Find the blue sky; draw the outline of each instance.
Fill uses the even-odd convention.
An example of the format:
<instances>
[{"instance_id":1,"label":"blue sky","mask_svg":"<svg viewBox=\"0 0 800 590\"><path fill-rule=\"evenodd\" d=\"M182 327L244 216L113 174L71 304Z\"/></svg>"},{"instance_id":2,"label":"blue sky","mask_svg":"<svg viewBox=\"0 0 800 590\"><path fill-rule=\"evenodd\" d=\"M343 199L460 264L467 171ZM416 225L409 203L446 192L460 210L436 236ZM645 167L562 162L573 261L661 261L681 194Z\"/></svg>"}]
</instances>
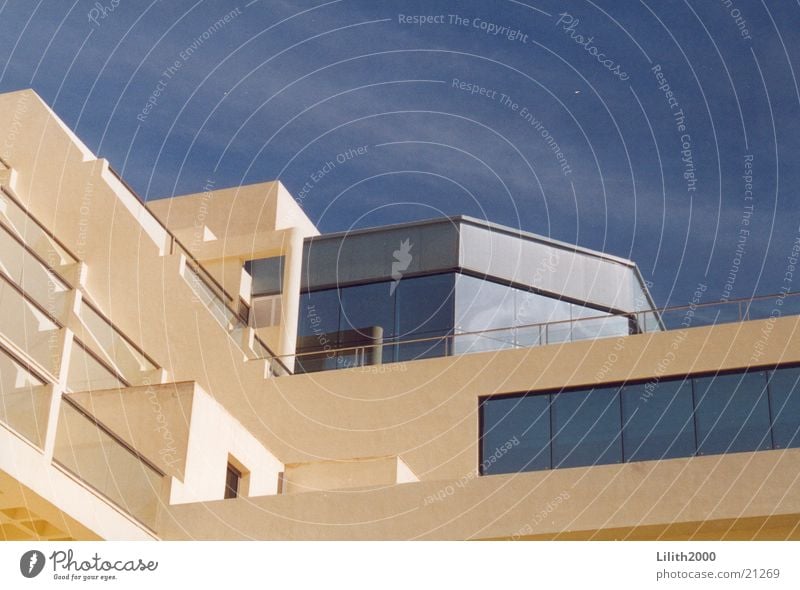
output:
<instances>
[{"instance_id":1,"label":"blue sky","mask_svg":"<svg viewBox=\"0 0 800 590\"><path fill-rule=\"evenodd\" d=\"M800 232L798 177L800 93L794 66L800 62L800 4L789 2L687 0L607 1L299 1L43 1L4 0L0 6L0 92L33 87L97 154L110 160L144 199L151 199L274 179L281 179L322 232L464 213L636 260L660 306L688 303L699 282L707 285L704 301L800 289L800 272L786 283L787 259ZM424 24L409 22L411 16L435 17ZM752 172L752 194L742 176ZM227 13L229 22L214 26Z\"/></svg>"}]
</instances>

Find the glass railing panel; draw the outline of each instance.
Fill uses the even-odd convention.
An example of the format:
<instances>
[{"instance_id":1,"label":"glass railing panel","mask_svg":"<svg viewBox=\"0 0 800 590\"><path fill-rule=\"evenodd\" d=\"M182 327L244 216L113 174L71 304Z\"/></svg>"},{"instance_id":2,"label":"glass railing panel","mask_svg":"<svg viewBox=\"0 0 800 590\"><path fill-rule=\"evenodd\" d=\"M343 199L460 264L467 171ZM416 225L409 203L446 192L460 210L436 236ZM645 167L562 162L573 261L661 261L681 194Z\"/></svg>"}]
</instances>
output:
<instances>
[{"instance_id":1,"label":"glass railing panel","mask_svg":"<svg viewBox=\"0 0 800 590\"><path fill-rule=\"evenodd\" d=\"M635 315L638 331L642 333L656 332L665 330L666 328L661 317L661 312L656 312L648 311L646 312L637 312Z\"/></svg>"},{"instance_id":2,"label":"glass railing panel","mask_svg":"<svg viewBox=\"0 0 800 590\"><path fill-rule=\"evenodd\" d=\"M31 302L25 299L17 289L4 279L0 279L0 332L47 371L57 376L60 363L62 346L59 331L60 327L41 310Z\"/></svg>"},{"instance_id":3,"label":"glass railing panel","mask_svg":"<svg viewBox=\"0 0 800 590\"><path fill-rule=\"evenodd\" d=\"M0 270L30 297L36 301L52 315L63 322L65 315L68 295L70 288L44 266L11 235L5 227L0 226Z\"/></svg>"},{"instance_id":4,"label":"glass railing panel","mask_svg":"<svg viewBox=\"0 0 800 590\"><path fill-rule=\"evenodd\" d=\"M627 335L630 333L630 325L628 317L624 316L599 316L579 319L573 322L572 333L572 341L588 339L597 339Z\"/></svg>"},{"instance_id":5,"label":"glass railing panel","mask_svg":"<svg viewBox=\"0 0 800 590\"><path fill-rule=\"evenodd\" d=\"M452 338L453 342L453 354L461 354L494 351L515 348L515 329L511 328L506 330L493 330L482 333L455 334Z\"/></svg>"},{"instance_id":6,"label":"glass railing panel","mask_svg":"<svg viewBox=\"0 0 800 590\"><path fill-rule=\"evenodd\" d=\"M4 351L0 348L0 420L12 429L38 447L43 447L47 425L51 394L44 382L33 375Z\"/></svg>"},{"instance_id":7,"label":"glass railing panel","mask_svg":"<svg viewBox=\"0 0 800 590\"><path fill-rule=\"evenodd\" d=\"M775 307L780 307L782 316L796 315L800 315L800 293L791 293L780 299L782 302L781 306L777 304L778 297L775 298Z\"/></svg>"},{"instance_id":8,"label":"glass railing panel","mask_svg":"<svg viewBox=\"0 0 800 590\"><path fill-rule=\"evenodd\" d=\"M154 528L161 495L163 475L80 411L64 398L61 405L53 458L57 463L148 527Z\"/></svg>"},{"instance_id":9,"label":"glass railing panel","mask_svg":"<svg viewBox=\"0 0 800 590\"><path fill-rule=\"evenodd\" d=\"M267 346L256 337L251 351L249 347L245 346L243 339L248 328L247 324L237 313L233 311L225 301L225 295L221 293L220 288L202 267L196 266L186 254L184 278L191 288L197 298L211 313L214 318L228 333L245 355L252 360L259 359L269 359L271 375L282 375L290 373L280 361L276 359ZM186 252L182 248L180 252Z\"/></svg>"},{"instance_id":10,"label":"glass railing panel","mask_svg":"<svg viewBox=\"0 0 800 590\"><path fill-rule=\"evenodd\" d=\"M0 219L7 225L35 252L54 267L76 263L77 259L68 252L61 246L41 227L8 195L0 190Z\"/></svg>"},{"instance_id":11,"label":"glass railing panel","mask_svg":"<svg viewBox=\"0 0 800 590\"><path fill-rule=\"evenodd\" d=\"M452 342L453 336L449 334L421 334L416 336L410 341L401 341L396 344L396 352L389 353L388 357L399 362L441 357L449 355ZM388 355L385 351L383 355Z\"/></svg>"},{"instance_id":12,"label":"glass railing panel","mask_svg":"<svg viewBox=\"0 0 800 590\"><path fill-rule=\"evenodd\" d=\"M142 371L149 371L157 368L136 347L127 340L93 308L84 302L80 308L79 317L105 354L106 360L118 368L123 374L132 376Z\"/></svg>"},{"instance_id":13,"label":"glass railing panel","mask_svg":"<svg viewBox=\"0 0 800 590\"><path fill-rule=\"evenodd\" d=\"M545 325L545 339L544 344L555 344L569 342L573 339L573 321L559 321L561 322L550 323Z\"/></svg>"},{"instance_id":14,"label":"glass railing panel","mask_svg":"<svg viewBox=\"0 0 800 590\"><path fill-rule=\"evenodd\" d=\"M535 324L537 325L523 326L516 328L516 342L519 347L524 348L539 346L545 344L544 337L545 328L543 324Z\"/></svg>"},{"instance_id":15,"label":"glass railing panel","mask_svg":"<svg viewBox=\"0 0 800 590\"><path fill-rule=\"evenodd\" d=\"M67 387L71 392L124 388L125 384L109 369L88 352L78 341L74 339L70 356L67 379Z\"/></svg>"},{"instance_id":16,"label":"glass railing panel","mask_svg":"<svg viewBox=\"0 0 800 590\"><path fill-rule=\"evenodd\" d=\"M320 347L317 351L309 349L298 350L298 354L295 358L295 364L294 371L296 374L317 372L331 370L341 368L337 363L337 357L336 353L323 350Z\"/></svg>"},{"instance_id":17,"label":"glass railing panel","mask_svg":"<svg viewBox=\"0 0 800 590\"><path fill-rule=\"evenodd\" d=\"M192 289L198 299L212 314L218 323L230 332L236 325L241 323L240 318L220 299L218 295L207 283L198 272L187 263L185 267L185 279Z\"/></svg>"},{"instance_id":18,"label":"glass railing panel","mask_svg":"<svg viewBox=\"0 0 800 590\"><path fill-rule=\"evenodd\" d=\"M789 298L782 300L780 306L775 298L750 301L741 303L743 318L747 320L753 320L766 319L772 316L781 315L785 314L790 315L800 313L800 301L794 301L799 298Z\"/></svg>"}]
</instances>

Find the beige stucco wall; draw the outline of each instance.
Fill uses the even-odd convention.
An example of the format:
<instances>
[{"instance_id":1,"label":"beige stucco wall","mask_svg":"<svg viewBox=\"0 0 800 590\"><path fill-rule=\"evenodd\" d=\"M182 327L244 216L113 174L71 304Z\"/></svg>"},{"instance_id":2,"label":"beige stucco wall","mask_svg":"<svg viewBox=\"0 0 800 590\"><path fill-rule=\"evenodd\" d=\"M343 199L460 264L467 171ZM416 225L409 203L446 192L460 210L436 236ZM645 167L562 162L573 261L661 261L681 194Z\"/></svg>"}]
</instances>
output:
<instances>
[{"instance_id":1,"label":"beige stucco wall","mask_svg":"<svg viewBox=\"0 0 800 590\"><path fill-rule=\"evenodd\" d=\"M800 539L800 487L796 484L800 469L800 449L590 467L434 482L410 483L398 486L280 496L249 501L237 500L171 507L163 513L158 528L166 538L193 539L421 539L560 538L610 538L600 531L614 531L614 538L657 538L684 522L687 539L700 523L718 523L716 538L755 538L766 533L773 539ZM767 528L736 526L736 520L755 519ZM727 530L719 523L729 523Z\"/></svg>"},{"instance_id":2,"label":"beige stucco wall","mask_svg":"<svg viewBox=\"0 0 800 590\"><path fill-rule=\"evenodd\" d=\"M283 464L271 453L219 404L198 387L194 393L191 428L190 427L186 465L186 476L183 482L173 482L170 501L176 504L220 499L224 497L226 468L230 456L247 471L248 488L245 495L255 497L277 494L279 474L283 469Z\"/></svg>"},{"instance_id":3,"label":"beige stucco wall","mask_svg":"<svg viewBox=\"0 0 800 590\"><path fill-rule=\"evenodd\" d=\"M259 496L277 493L279 475L284 466L235 419L194 382L153 385L111 390L81 392L68 395L72 400L168 476L173 478L168 501L181 503L223 499L226 467L231 455L247 471L249 486L247 496Z\"/></svg>"},{"instance_id":4,"label":"beige stucco wall","mask_svg":"<svg viewBox=\"0 0 800 590\"><path fill-rule=\"evenodd\" d=\"M282 293L282 321L279 328L258 330L258 334L275 354L285 357L284 363L292 367L295 347L302 258L303 239L320 233L279 180L275 181L218 190L207 190L202 193L152 201L147 206L178 238L182 243L215 277L229 293L240 295L249 302L250 292L242 292L242 285L250 285L242 277L245 273L242 268L245 261L284 255L284 277Z\"/></svg>"},{"instance_id":5,"label":"beige stucco wall","mask_svg":"<svg viewBox=\"0 0 800 590\"><path fill-rule=\"evenodd\" d=\"M353 460L323 461L289 464L285 465L282 492L288 494L325 490L333 490L374 486L389 486L416 480L416 478L403 461L396 457L376 457Z\"/></svg>"}]
</instances>

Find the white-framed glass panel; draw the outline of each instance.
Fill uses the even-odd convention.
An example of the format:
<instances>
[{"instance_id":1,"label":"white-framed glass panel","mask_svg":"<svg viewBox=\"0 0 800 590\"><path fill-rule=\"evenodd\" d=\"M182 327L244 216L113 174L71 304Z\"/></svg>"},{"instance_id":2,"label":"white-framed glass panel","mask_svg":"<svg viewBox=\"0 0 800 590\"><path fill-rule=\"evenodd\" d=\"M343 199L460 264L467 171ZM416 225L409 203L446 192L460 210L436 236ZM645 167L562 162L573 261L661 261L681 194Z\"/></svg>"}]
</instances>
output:
<instances>
[{"instance_id":1,"label":"white-framed glass panel","mask_svg":"<svg viewBox=\"0 0 800 590\"><path fill-rule=\"evenodd\" d=\"M37 446L42 447L44 443L48 419L51 394L43 381L35 376L7 353L0 348L0 420L16 432Z\"/></svg>"}]
</instances>

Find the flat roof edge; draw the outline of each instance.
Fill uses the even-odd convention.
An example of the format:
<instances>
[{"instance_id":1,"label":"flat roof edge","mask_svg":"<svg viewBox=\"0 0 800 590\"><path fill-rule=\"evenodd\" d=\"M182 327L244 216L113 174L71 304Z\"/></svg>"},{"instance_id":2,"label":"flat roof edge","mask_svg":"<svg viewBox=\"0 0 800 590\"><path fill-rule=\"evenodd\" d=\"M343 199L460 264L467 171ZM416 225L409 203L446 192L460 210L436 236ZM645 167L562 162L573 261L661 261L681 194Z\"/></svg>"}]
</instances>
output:
<instances>
[{"instance_id":1,"label":"flat roof edge","mask_svg":"<svg viewBox=\"0 0 800 590\"><path fill-rule=\"evenodd\" d=\"M321 234L317 236L306 238L308 240L337 239L342 237L362 235L384 231L438 224L449 222L453 224L463 223L519 238L528 240L617 263L626 266L635 268L636 264L632 260L566 242L538 234L465 215L457 215L407 222Z\"/></svg>"}]
</instances>

